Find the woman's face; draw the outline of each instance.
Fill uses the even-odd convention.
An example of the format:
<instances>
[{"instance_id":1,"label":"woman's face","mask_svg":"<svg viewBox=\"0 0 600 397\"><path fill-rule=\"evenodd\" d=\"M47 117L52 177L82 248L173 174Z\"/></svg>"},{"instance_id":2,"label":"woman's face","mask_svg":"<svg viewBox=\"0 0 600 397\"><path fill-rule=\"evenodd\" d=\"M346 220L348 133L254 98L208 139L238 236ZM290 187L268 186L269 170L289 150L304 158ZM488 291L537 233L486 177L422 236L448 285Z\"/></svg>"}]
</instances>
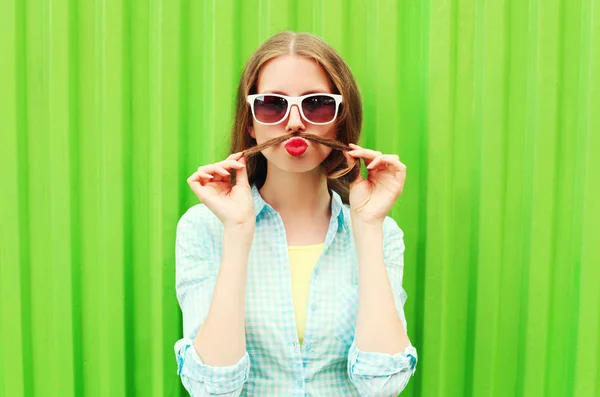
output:
<instances>
[{"instance_id":1,"label":"woman's face","mask_svg":"<svg viewBox=\"0 0 600 397\"><path fill-rule=\"evenodd\" d=\"M258 77L257 88L257 94L274 93L289 96L301 96L312 93L332 93L328 76L322 67L314 60L292 55L287 55L272 59L263 65ZM335 139L335 121L325 125L314 125L303 119L297 106L293 105L287 118L274 125L267 125L261 124L252 119L252 124L249 128L250 135L260 144L270 139L296 131L314 134L326 138ZM307 141L308 148L301 156L292 156L285 148L285 142L261 151L267 159L270 167L274 166L282 170L290 172L307 172L315 169L326 159L332 149L326 146Z\"/></svg>"}]
</instances>

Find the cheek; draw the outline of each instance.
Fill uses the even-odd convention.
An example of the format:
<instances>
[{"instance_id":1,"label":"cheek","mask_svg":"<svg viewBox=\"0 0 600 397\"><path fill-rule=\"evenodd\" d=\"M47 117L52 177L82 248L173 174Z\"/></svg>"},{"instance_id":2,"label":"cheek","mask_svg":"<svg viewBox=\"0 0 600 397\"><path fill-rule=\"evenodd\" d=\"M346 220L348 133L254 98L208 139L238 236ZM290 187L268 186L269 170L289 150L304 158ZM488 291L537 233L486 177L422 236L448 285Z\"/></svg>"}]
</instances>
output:
<instances>
[{"instance_id":1,"label":"cheek","mask_svg":"<svg viewBox=\"0 0 600 397\"><path fill-rule=\"evenodd\" d=\"M337 130L335 125L333 125L329 128L328 133L328 138L335 139L337 139L337 134L338 136Z\"/></svg>"},{"instance_id":2,"label":"cheek","mask_svg":"<svg viewBox=\"0 0 600 397\"><path fill-rule=\"evenodd\" d=\"M274 126L268 126L256 123L253 129L254 134L254 138L255 138L258 144L262 143L278 135L275 129L271 128Z\"/></svg>"},{"instance_id":3,"label":"cheek","mask_svg":"<svg viewBox=\"0 0 600 397\"><path fill-rule=\"evenodd\" d=\"M333 149L327 146L323 145L319 145L318 144L316 153L318 153L317 156L320 161L324 161L330 154L333 150Z\"/></svg>"},{"instance_id":4,"label":"cheek","mask_svg":"<svg viewBox=\"0 0 600 397\"><path fill-rule=\"evenodd\" d=\"M312 130L311 129L307 129L306 133L312 133L319 136L324 137L322 138L335 139L336 137L336 132L335 127L331 126L313 126L316 128Z\"/></svg>"}]
</instances>

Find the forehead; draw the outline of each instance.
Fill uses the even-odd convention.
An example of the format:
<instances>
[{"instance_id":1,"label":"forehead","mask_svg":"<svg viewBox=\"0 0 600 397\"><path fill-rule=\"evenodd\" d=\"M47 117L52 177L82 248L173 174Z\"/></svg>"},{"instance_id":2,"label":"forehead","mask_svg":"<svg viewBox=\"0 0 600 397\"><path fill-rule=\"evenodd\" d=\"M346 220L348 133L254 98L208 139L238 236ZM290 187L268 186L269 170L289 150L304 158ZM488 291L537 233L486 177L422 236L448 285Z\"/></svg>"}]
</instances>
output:
<instances>
[{"instance_id":1,"label":"forehead","mask_svg":"<svg viewBox=\"0 0 600 397\"><path fill-rule=\"evenodd\" d=\"M325 71L316 60L293 55L286 55L271 59L263 65L258 77L257 87L258 93L275 92L291 96L299 96L311 92L331 92L329 77Z\"/></svg>"}]
</instances>

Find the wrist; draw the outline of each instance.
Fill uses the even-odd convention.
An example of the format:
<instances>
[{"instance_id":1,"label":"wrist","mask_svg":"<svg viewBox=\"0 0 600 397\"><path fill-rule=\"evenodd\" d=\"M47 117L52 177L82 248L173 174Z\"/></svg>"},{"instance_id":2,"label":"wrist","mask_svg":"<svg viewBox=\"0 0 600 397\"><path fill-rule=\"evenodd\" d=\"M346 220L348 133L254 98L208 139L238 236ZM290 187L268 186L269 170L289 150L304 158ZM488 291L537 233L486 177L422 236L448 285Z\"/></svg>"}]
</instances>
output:
<instances>
[{"instance_id":1,"label":"wrist","mask_svg":"<svg viewBox=\"0 0 600 397\"><path fill-rule=\"evenodd\" d=\"M255 228L255 219L250 219L252 220L244 221L223 223L224 231L225 233L239 235L240 237L246 235L253 235Z\"/></svg>"},{"instance_id":2,"label":"wrist","mask_svg":"<svg viewBox=\"0 0 600 397\"><path fill-rule=\"evenodd\" d=\"M228 225L224 225L223 233L223 237L236 245L241 248L244 247L248 247L249 248L252 242L255 230L255 222L254 222L232 224Z\"/></svg>"},{"instance_id":3,"label":"wrist","mask_svg":"<svg viewBox=\"0 0 600 397\"><path fill-rule=\"evenodd\" d=\"M352 218L352 227L353 235L357 244L357 246L363 244L363 243L368 245L371 244L371 240L383 236L383 221L375 220L367 220L359 218Z\"/></svg>"},{"instance_id":4,"label":"wrist","mask_svg":"<svg viewBox=\"0 0 600 397\"><path fill-rule=\"evenodd\" d=\"M381 229L383 227L384 219L377 218L373 217L368 217L362 216L355 214L351 214L351 219L353 227L356 230L368 229L371 230Z\"/></svg>"}]
</instances>

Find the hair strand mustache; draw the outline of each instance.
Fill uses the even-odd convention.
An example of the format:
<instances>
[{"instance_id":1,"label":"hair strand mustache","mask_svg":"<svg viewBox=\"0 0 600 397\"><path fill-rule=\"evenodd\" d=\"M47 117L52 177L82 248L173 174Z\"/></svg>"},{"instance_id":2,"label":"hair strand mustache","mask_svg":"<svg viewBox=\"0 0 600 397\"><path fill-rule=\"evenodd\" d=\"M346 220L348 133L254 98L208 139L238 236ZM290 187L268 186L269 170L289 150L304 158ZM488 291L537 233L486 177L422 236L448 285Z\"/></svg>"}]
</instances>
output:
<instances>
[{"instance_id":1,"label":"hair strand mustache","mask_svg":"<svg viewBox=\"0 0 600 397\"><path fill-rule=\"evenodd\" d=\"M293 137L300 137L313 142L327 146L335 150L346 151L353 150L347 145L334 139L323 138L316 135L299 132L293 132L288 134L271 139L251 148L244 150L243 155L249 157L255 155L268 148L279 144ZM356 158L353 165L349 164L346 168L335 171L327 176L330 179L338 179L345 175L350 174L348 179L353 180L357 176L360 171L360 160Z\"/></svg>"}]
</instances>

